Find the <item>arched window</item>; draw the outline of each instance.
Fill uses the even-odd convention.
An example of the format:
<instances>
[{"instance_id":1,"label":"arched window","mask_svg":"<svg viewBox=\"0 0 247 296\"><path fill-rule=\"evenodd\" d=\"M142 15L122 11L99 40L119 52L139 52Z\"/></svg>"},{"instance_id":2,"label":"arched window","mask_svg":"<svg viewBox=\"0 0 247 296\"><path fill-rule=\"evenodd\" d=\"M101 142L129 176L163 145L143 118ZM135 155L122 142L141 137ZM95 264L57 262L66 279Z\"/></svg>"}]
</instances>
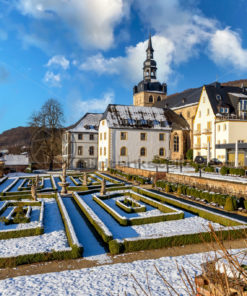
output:
<instances>
[{"instance_id":1,"label":"arched window","mask_svg":"<svg viewBox=\"0 0 247 296\"><path fill-rule=\"evenodd\" d=\"M120 156L126 156L127 154L127 148L125 147L121 147L120 152Z\"/></svg>"},{"instance_id":2,"label":"arched window","mask_svg":"<svg viewBox=\"0 0 247 296\"><path fill-rule=\"evenodd\" d=\"M176 133L173 138L174 150L174 152L179 152L179 137Z\"/></svg>"},{"instance_id":3,"label":"arched window","mask_svg":"<svg viewBox=\"0 0 247 296\"><path fill-rule=\"evenodd\" d=\"M157 101L161 101L161 97L159 95L157 98Z\"/></svg>"},{"instance_id":4,"label":"arched window","mask_svg":"<svg viewBox=\"0 0 247 296\"><path fill-rule=\"evenodd\" d=\"M149 102L152 103L153 103L153 96L149 96Z\"/></svg>"},{"instance_id":5,"label":"arched window","mask_svg":"<svg viewBox=\"0 0 247 296\"><path fill-rule=\"evenodd\" d=\"M90 146L89 149L89 155L94 155L94 146Z\"/></svg>"},{"instance_id":6,"label":"arched window","mask_svg":"<svg viewBox=\"0 0 247 296\"><path fill-rule=\"evenodd\" d=\"M140 156L146 156L146 148L144 147L143 146L140 150Z\"/></svg>"},{"instance_id":7,"label":"arched window","mask_svg":"<svg viewBox=\"0 0 247 296\"><path fill-rule=\"evenodd\" d=\"M164 148L160 148L159 151L159 156L164 157L165 155L165 149Z\"/></svg>"},{"instance_id":8,"label":"arched window","mask_svg":"<svg viewBox=\"0 0 247 296\"><path fill-rule=\"evenodd\" d=\"M146 71L146 76L149 76L149 70Z\"/></svg>"}]
</instances>

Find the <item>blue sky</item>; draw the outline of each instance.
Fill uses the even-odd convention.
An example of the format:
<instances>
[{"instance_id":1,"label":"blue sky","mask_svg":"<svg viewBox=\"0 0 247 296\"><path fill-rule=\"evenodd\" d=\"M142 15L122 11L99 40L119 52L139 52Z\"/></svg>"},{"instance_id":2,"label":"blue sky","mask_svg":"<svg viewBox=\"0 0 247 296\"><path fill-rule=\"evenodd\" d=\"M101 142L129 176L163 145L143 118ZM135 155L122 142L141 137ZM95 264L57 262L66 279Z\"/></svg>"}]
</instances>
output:
<instances>
[{"instance_id":1,"label":"blue sky","mask_svg":"<svg viewBox=\"0 0 247 296\"><path fill-rule=\"evenodd\" d=\"M33 111L39 110L46 100L52 97L60 101L64 108L67 125L75 122L86 112L103 112L108 103L132 104L132 89L142 78L142 65L145 58L145 52L149 31L153 37L154 57L158 64L158 80L167 82L169 94L216 81L216 76L220 82L246 78L247 70L247 3L243 0L113 0L0 0L0 132L10 128L27 125L29 117Z\"/></svg>"}]
</instances>

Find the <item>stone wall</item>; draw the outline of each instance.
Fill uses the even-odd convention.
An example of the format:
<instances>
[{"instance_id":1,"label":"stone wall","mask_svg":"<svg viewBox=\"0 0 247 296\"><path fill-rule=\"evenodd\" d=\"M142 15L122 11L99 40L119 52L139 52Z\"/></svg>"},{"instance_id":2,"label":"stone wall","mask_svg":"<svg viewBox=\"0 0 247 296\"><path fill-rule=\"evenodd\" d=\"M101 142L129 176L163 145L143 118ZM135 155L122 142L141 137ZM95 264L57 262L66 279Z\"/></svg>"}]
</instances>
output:
<instances>
[{"instance_id":1,"label":"stone wall","mask_svg":"<svg viewBox=\"0 0 247 296\"><path fill-rule=\"evenodd\" d=\"M128 167L116 166L116 169L121 171L127 174L137 175L146 177L150 178L154 176L156 176L156 172L154 171L145 170L141 169L133 168ZM165 178L166 174L165 172L158 172L157 175L158 178L161 179Z\"/></svg>"},{"instance_id":2,"label":"stone wall","mask_svg":"<svg viewBox=\"0 0 247 296\"><path fill-rule=\"evenodd\" d=\"M205 190L210 190L224 194L227 194L234 195L238 197L245 197L247 200L247 184L245 184L220 180L209 179L205 178L195 177L184 175L168 173L165 174L167 175L163 178L169 182L179 183L194 186L200 189Z\"/></svg>"}]
</instances>

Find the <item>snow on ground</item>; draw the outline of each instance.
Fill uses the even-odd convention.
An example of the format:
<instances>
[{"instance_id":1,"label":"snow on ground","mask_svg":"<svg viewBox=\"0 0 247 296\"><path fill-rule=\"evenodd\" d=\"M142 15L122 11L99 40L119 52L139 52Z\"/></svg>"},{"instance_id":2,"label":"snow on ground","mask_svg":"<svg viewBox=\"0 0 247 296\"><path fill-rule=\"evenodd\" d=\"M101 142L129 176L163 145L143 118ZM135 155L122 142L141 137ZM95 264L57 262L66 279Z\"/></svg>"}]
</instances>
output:
<instances>
[{"instance_id":1,"label":"snow on ground","mask_svg":"<svg viewBox=\"0 0 247 296\"><path fill-rule=\"evenodd\" d=\"M4 240L0 240L0 257L10 257L19 255L36 253L41 252L46 252L54 250L64 250L68 248L68 244L67 239L65 232L64 227L59 211L57 204L54 199L45 199L44 227L44 234L37 236L24 237Z\"/></svg>"},{"instance_id":2,"label":"snow on ground","mask_svg":"<svg viewBox=\"0 0 247 296\"><path fill-rule=\"evenodd\" d=\"M25 223L15 224L5 225L5 223L4 222L0 222L0 231L14 230L27 229L31 228L35 228L39 226L40 207L36 206L32 206L31 219L30 223ZM6 218L7 214L7 211L5 211L1 216L1 217L5 216ZM0 244L1 246L1 242L0 240ZM12 207L7 207L10 208ZM1 203L0 205L1 207Z\"/></svg>"},{"instance_id":3,"label":"snow on ground","mask_svg":"<svg viewBox=\"0 0 247 296\"><path fill-rule=\"evenodd\" d=\"M202 172L202 177L213 179L243 183L247 183L247 178L243 177L231 176L224 176L217 173L214 173ZM182 168L182 172L180 172L180 167L178 166L173 165L169 165L169 173L179 174L183 175L194 176L199 176L199 173L195 173L195 169L194 168L190 166L186 166ZM156 171L156 165L151 163L146 163L148 164L140 164L140 168L145 170ZM162 164L158 166L158 172L166 172L167 168L165 164ZM132 163L128 166L135 168L139 168L139 164L135 163Z\"/></svg>"},{"instance_id":4,"label":"snow on ground","mask_svg":"<svg viewBox=\"0 0 247 296\"><path fill-rule=\"evenodd\" d=\"M170 236L186 234L204 232L209 230L207 226L210 222L215 230L223 228L220 224L211 222L203 218L196 216L185 219L182 219L149 224L137 225L131 226L141 237L166 236Z\"/></svg>"},{"instance_id":5,"label":"snow on ground","mask_svg":"<svg viewBox=\"0 0 247 296\"><path fill-rule=\"evenodd\" d=\"M167 290L163 281L155 269L154 265L165 278L176 290L182 296L189 294L182 288L184 287L177 268L176 261L179 267L183 267L190 277L201 274L201 263L214 258L212 253L200 253L189 255L174 257L164 257L159 259L141 260L130 263L123 263L99 266L85 269L50 273L30 276L24 276L2 280L0 282L0 295L4 296L33 295L81 295L85 296L89 295L97 296L114 295L127 296L137 295L136 290L140 296L144 294L140 289L132 276L133 275L141 286L148 292L148 281L152 295L159 295L166 296L170 295Z\"/></svg>"}]
</instances>

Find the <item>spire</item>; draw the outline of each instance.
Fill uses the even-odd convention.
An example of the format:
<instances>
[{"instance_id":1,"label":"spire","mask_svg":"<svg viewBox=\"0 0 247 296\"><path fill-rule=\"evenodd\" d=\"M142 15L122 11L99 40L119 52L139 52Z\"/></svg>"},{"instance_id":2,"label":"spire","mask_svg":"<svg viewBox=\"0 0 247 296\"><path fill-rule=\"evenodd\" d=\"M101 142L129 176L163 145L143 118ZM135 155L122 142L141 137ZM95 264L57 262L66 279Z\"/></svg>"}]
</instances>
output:
<instances>
[{"instance_id":1,"label":"spire","mask_svg":"<svg viewBox=\"0 0 247 296\"><path fill-rule=\"evenodd\" d=\"M147 56L145 62L144 60L143 73L144 80L149 81L151 81L151 79L156 79L156 71L157 69L155 60L153 58L153 54L154 50L152 46L151 34L149 34L148 46L146 50Z\"/></svg>"},{"instance_id":2,"label":"spire","mask_svg":"<svg viewBox=\"0 0 247 296\"><path fill-rule=\"evenodd\" d=\"M147 55L147 59L153 59L153 53L154 51L152 45L151 34L149 34L148 48L146 49Z\"/></svg>"}]
</instances>

